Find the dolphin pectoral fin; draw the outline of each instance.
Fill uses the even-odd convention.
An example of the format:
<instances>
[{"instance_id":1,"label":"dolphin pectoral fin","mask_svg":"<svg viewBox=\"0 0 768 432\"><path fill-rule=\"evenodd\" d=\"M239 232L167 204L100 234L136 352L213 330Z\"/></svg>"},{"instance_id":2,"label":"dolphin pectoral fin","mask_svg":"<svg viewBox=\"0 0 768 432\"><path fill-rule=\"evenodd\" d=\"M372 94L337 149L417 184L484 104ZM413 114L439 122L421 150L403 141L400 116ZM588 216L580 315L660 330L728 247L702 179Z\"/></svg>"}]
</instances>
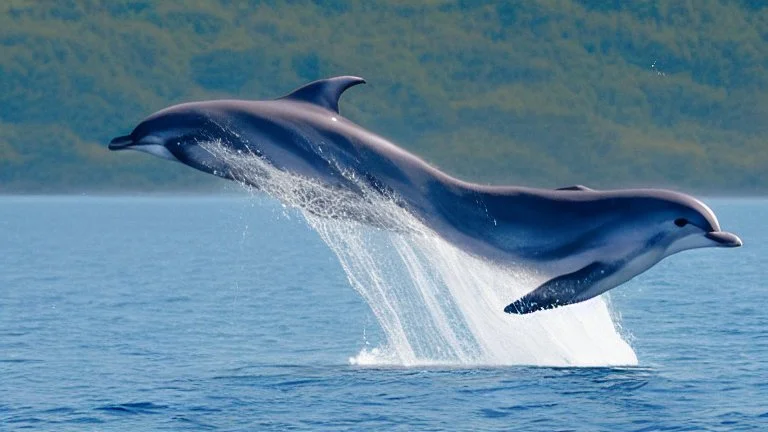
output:
<instances>
[{"instance_id":1,"label":"dolphin pectoral fin","mask_svg":"<svg viewBox=\"0 0 768 432\"><path fill-rule=\"evenodd\" d=\"M288 99L306 102L320 106L338 113L339 111L338 102L343 92L349 88L356 85L366 83L363 78L351 76L340 76L337 77L315 81L308 84L295 90L281 99Z\"/></svg>"},{"instance_id":2,"label":"dolphin pectoral fin","mask_svg":"<svg viewBox=\"0 0 768 432\"><path fill-rule=\"evenodd\" d=\"M575 185L571 186L564 187L558 188L554 190L563 191L594 191L594 190L588 187L581 185Z\"/></svg>"},{"instance_id":3,"label":"dolphin pectoral fin","mask_svg":"<svg viewBox=\"0 0 768 432\"><path fill-rule=\"evenodd\" d=\"M529 293L507 306L503 312L514 314L525 314L580 302L587 300L600 294L600 292L592 294L590 289L598 282L614 273L619 268L615 263L594 262L577 271L551 279Z\"/></svg>"}]
</instances>

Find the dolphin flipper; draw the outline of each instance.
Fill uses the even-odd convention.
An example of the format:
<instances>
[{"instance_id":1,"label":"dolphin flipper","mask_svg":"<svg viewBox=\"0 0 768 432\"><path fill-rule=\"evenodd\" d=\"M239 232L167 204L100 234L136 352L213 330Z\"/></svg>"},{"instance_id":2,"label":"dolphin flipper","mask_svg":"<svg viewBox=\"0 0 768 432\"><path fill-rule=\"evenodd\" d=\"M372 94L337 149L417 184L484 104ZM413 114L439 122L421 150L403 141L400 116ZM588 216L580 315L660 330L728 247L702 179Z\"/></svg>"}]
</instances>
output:
<instances>
[{"instance_id":1,"label":"dolphin flipper","mask_svg":"<svg viewBox=\"0 0 768 432\"><path fill-rule=\"evenodd\" d=\"M559 276L546 282L533 291L505 307L504 312L514 314L526 314L584 301L599 294L591 295L587 291L594 286L601 280L615 273L621 266L617 263L594 262L577 271Z\"/></svg>"}]
</instances>

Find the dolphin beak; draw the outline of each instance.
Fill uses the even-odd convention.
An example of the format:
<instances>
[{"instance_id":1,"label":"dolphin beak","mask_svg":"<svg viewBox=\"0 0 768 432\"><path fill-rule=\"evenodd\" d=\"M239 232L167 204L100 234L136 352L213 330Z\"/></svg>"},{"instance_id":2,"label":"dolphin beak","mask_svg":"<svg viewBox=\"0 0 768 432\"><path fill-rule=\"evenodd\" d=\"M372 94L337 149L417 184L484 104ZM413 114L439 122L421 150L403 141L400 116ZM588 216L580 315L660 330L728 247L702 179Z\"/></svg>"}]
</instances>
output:
<instances>
[{"instance_id":1,"label":"dolphin beak","mask_svg":"<svg viewBox=\"0 0 768 432\"><path fill-rule=\"evenodd\" d=\"M133 138L129 135L124 136L120 136L115 138L110 141L108 148L111 150L120 150L128 148L134 144Z\"/></svg>"},{"instance_id":2,"label":"dolphin beak","mask_svg":"<svg viewBox=\"0 0 768 432\"><path fill-rule=\"evenodd\" d=\"M722 247L739 247L743 245L742 241L739 237L734 234L728 232L718 231L715 231L704 234L707 238L717 243L717 246Z\"/></svg>"}]
</instances>

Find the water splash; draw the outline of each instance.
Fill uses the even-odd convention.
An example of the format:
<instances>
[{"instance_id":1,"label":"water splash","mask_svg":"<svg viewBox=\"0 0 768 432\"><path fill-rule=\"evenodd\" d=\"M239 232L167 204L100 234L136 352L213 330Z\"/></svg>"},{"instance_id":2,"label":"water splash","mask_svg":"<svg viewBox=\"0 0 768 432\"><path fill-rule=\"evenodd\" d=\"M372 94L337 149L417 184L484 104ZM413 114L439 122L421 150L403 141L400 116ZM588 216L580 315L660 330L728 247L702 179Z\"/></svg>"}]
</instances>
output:
<instances>
[{"instance_id":1,"label":"water splash","mask_svg":"<svg viewBox=\"0 0 768 432\"><path fill-rule=\"evenodd\" d=\"M468 254L446 242L397 204L396 197L387 197L369 188L352 173L342 173L358 187L356 192L342 191L276 169L255 155L234 154L218 141L204 146L208 151L231 166L235 177L282 201L285 205L299 208L310 225L338 257L351 285L367 302L385 333L387 342L384 346L363 350L349 360L351 364L411 366L431 365L462 366L538 365L545 366L592 366L637 365L636 355L620 333L604 300L600 298L562 308L525 315L511 315L503 312L504 306L525 294L544 281L534 272L521 268L502 267ZM350 219L379 220L380 228L356 222Z\"/></svg>"}]
</instances>

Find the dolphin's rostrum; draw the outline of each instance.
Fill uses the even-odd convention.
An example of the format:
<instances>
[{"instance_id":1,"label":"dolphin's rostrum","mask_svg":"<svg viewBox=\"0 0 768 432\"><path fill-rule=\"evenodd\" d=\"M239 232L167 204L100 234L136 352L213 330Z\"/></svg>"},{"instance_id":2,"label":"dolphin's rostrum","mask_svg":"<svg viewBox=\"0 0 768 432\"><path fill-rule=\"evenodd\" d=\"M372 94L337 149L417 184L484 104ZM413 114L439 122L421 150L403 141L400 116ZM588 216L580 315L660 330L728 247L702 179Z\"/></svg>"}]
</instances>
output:
<instances>
[{"instance_id":1,"label":"dolphin's rostrum","mask_svg":"<svg viewBox=\"0 0 768 432\"><path fill-rule=\"evenodd\" d=\"M509 186L488 186L461 181L436 169L410 153L342 117L338 111L338 99L347 88L366 82L361 78L345 76L312 82L280 99L267 101L221 100L187 103L166 108L145 119L128 135L112 139L110 150L132 149L147 152L228 179L243 181L232 164L206 150L201 144L215 139L234 152L257 156L277 169L342 190L355 191L348 174L364 180L374 189L395 196L403 207L444 239L467 252L502 265L506 263L529 266L549 278L544 284L504 308L507 313L523 314L588 300L633 278L666 257L684 250L707 247L738 247L743 243L736 235L722 231L716 216L706 205L691 196L666 190L642 189L597 191L579 185L554 190ZM371 224L370 215L348 214L350 218Z\"/></svg>"}]
</instances>

